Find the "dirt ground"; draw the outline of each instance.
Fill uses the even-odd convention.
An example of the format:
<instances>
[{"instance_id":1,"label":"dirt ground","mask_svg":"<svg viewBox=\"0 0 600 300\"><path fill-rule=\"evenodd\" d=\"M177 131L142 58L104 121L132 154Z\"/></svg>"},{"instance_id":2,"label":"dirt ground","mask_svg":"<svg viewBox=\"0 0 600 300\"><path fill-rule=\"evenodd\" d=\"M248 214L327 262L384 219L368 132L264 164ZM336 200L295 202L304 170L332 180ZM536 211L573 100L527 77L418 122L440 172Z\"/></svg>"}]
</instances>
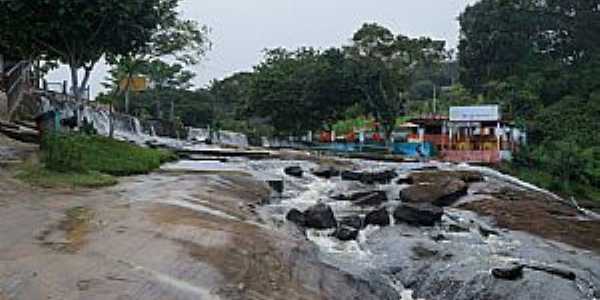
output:
<instances>
[{"instance_id":1,"label":"dirt ground","mask_svg":"<svg viewBox=\"0 0 600 300\"><path fill-rule=\"evenodd\" d=\"M505 190L484 201L471 202L463 205L458 208L474 211L481 215L492 217L499 227L528 232L545 238L561 242L583 249L590 250L600 253L600 220L584 218L574 207L561 203L541 193L512 190Z\"/></svg>"}]
</instances>

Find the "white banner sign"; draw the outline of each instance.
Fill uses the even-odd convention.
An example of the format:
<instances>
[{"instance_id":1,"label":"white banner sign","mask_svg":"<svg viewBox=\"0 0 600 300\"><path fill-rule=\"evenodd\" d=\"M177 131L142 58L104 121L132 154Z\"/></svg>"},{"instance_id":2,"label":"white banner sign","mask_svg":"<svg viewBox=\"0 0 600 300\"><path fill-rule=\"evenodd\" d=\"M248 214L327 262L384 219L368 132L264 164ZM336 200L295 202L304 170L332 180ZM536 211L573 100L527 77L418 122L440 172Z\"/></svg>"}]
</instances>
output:
<instances>
[{"instance_id":1,"label":"white banner sign","mask_svg":"<svg viewBox=\"0 0 600 300\"><path fill-rule=\"evenodd\" d=\"M470 122L493 121L499 121L501 118L500 113L500 109L498 105L491 105L487 106L476 106L454 107L450 107L450 122Z\"/></svg>"}]
</instances>

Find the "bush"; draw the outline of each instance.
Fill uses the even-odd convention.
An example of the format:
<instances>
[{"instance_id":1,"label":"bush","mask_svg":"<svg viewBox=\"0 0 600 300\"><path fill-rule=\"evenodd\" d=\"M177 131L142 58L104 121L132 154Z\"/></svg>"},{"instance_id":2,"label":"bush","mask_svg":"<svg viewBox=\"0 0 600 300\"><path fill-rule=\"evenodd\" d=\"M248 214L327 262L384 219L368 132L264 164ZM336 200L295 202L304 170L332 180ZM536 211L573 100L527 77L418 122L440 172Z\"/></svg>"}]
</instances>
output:
<instances>
[{"instance_id":1,"label":"bush","mask_svg":"<svg viewBox=\"0 0 600 300\"><path fill-rule=\"evenodd\" d=\"M598 199L600 187L600 147L582 148L573 140L547 142L533 148L524 148L516 155L512 165L502 165L501 169L526 181L555 192L567 196L575 196L590 199Z\"/></svg>"},{"instance_id":2,"label":"bush","mask_svg":"<svg viewBox=\"0 0 600 300\"><path fill-rule=\"evenodd\" d=\"M90 136L79 134L57 134L45 138L43 145L43 161L47 169L58 172L86 172L95 171L116 176L126 176L147 173L160 167L161 163L176 159L172 153L166 151L144 148L127 143L99 136Z\"/></svg>"}]
</instances>

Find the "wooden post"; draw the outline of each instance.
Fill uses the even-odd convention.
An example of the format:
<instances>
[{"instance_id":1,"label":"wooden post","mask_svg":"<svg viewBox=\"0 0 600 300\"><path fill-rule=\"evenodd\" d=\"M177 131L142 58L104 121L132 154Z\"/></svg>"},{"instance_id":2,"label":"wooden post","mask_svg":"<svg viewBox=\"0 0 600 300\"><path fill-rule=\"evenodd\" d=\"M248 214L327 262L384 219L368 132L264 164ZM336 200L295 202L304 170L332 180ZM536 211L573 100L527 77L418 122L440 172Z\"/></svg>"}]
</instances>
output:
<instances>
[{"instance_id":1,"label":"wooden post","mask_svg":"<svg viewBox=\"0 0 600 300\"><path fill-rule=\"evenodd\" d=\"M453 128L451 127L449 127L449 150L452 150L453 142Z\"/></svg>"},{"instance_id":2,"label":"wooden post","mask_svg":"<svg viewBox=\"0 0 600 300\"><path fill-rule=\"evenodd\" d=\"M497 124L496 132L497 144L497 149L499 153L501 150L501 141L500 132L501 126L499 121Z\"/></svg>"}]
</instances>

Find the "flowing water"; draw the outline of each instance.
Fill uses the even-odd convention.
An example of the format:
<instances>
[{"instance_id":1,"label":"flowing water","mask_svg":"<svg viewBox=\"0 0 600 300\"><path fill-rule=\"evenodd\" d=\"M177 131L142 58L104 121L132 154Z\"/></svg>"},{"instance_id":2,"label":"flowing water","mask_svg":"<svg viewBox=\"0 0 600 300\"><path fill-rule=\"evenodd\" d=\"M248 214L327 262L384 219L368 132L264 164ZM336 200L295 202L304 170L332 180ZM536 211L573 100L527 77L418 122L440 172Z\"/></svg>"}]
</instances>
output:
<instances>
[{"instance_id":1,"label":"flowing water","mask_svg":"<svg viewBox=\"0 0 600 300\"><path fill-rule=\"evenodd\" d=\"M598 299L598 292L593 289L600 285L600 259L594 254L524 233L498 229L499 235L483 236L479 231L480 226L495 228L492 222L473 213L457 209L447 209L441 224L431 228L419 227L397 224L383 228L370 226L361 231L356 241L342 242L331 236L332 230L307 230L306 238L319 246L323 261L381 288L397 292L390 299L411 299L415 289L418 296L428 299ZM292 208L303 210L320 202L330 205L338 219L345 216L358 215L362 217L373 208L359 208L346 201L331 200L331 196L369 190L385 190L391 200L385 204L390 212L401 203L397 194L404 186L394 184L384 185L366 185L361 183L343 181L339 178L323 179L309 174L315 164L301 161L262 161L249 163L249 168L285 178L286 191L273 199L272 203L262 208L262 212L275 228L285 222L285 215ZM526 279L518 284L496 280L490 273L491 268L506 266L512 262L539 265L557 266L575 272L579 278L575 281L566 280L542 272L526 270ZM375 171L393 169L402 177L416 169L431 167L447 170L464 170L472 167L440 163L380 163L354 160L353 165L360 170ZM477 167L486 177L486 182L492 185L502 184L525 189L540 190L516 179L485 168ZM296 178L284 175L283 169L289 166L301 166L305 171L304 178ZM465 232L454 232L448 229L452 224L466 228ZM444 240L436 241L438 236L443 236Z\"/></svg>"},{"instance_id":2,"label":"flowing water","mask_svg":"<svg viewBox=\"0 0 600 300\"><path fill-rule=\"evenodd\" d=\"M521 232L497 229L498 235L483 236L479 230L480 226L495 228L492 222L473 213L457 209L447 209L441 224L429 228L395 224L384 228L369 226L361 231L356 241L342 242L331 236L331 231L308 230L305 237L319 248L319 259L328 264L368 283L369 288L377 290L382 299L413 299L413 295L425 299L600 299L600 259L593 253L550 241ZM351 202L332 200L332 196L370 190L381 190L386 192L390 201L384 204L390 213L401 203L397 194L406 186L393 184L375 185L344 181L340 178L324 179L312 175L310 171L318 166L314 163L305 161L255 160L240 159L225 164L186 162L168 166L175 170L183 168L189 171L205 170L210 167L212 171L231 170L246 172L261 178L282 178L285 183L285 192L273 196L270 203L260 208L258 214L274 231L290 225L285 220L286 213L293 208L304 210L320 202L330 205L338 219L347 216L364 216L374 208L355 207ZM549 193L534 186L486 168L440 163L385 163L356 160L350 160L354 168L363 171L395 170L401 177L425 166L448 170L476 170L486 175L486 183L491 187L504 185ZM141 144L151 141L181 149L191 149L202 147L193 142L210 138L206 129L191 129L188 142L145 135L138 119L118 114L114 118L114 135L120 139ZM525 270L525 279L515 282L497 280L489 273L492 268L509 265L514 262L557 267L576 272L576 281L566 280L545 272ZM109 112L101 108L85 107L82 116L93 123L99 134L108 135L110 118ZM246 136L229 132L221 132L211 138L225 145L248 146ZM64 117L72 117L77 108L72 102L54 103L44 102L43 108L59 110ZM285 175L283 169L289 166L300 166L305 172L304 178L296 178ZM210 209L198 204L187 204L184 199L167 199L171 204L188 206L205 212ZM467 229L459 233L449 230L451 225L457 225Z\"/></svg>"}]
</instances>

